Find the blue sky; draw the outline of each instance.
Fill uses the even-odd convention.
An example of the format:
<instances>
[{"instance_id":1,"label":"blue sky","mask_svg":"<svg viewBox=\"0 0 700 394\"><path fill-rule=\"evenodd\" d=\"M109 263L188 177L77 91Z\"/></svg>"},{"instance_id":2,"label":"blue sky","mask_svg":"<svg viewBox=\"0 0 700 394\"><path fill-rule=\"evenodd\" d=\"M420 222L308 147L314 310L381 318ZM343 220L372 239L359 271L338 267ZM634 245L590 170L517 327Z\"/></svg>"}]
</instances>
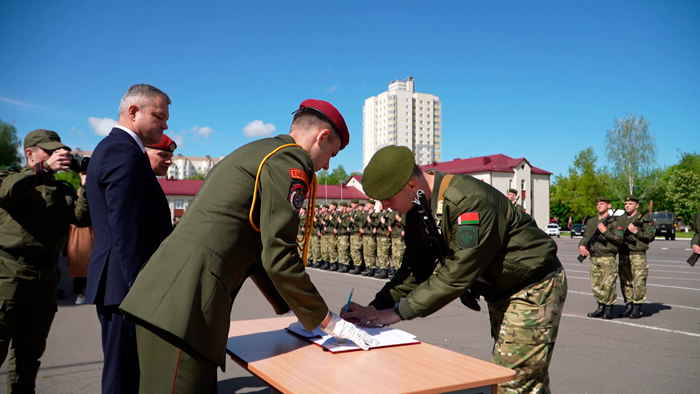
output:
<instances>
[{"instance_id":1,"label":"blue sky","mask_svg":"<svg viewBox=\"0 0 700 394\"><path fill-rule=\"evenodd\" d=\"M348 172L362 169L362 107L365 99L386 90L390 81L414 76L417 91L438 95L443 103L443 160L501 153L514 157L526 157L533 165L557 174L565 174L577 153L591 145L605 165L605 135L616 119L632 113L648 118L657 141L659 165L672 165L678 160L678 150L696 152L700 135L700 3L696 1L632 1L542 2L536 1L268 2L171 2L128 1L3 1L0 5L0 25L3 31L0 51L0 119L14 122L20 138L38 127L58 131L67 145L91 151L103 136L98 134L116 117L120 98L131 84L149 83L167 92L173 101L167 134L180 142L180 154L221 156L255 139L244 132L288 133L292 113L306 97L331 101L343 113L351 132L351 144L331 162L332 169L341 163Z\"/></svg>"}]
</instances>

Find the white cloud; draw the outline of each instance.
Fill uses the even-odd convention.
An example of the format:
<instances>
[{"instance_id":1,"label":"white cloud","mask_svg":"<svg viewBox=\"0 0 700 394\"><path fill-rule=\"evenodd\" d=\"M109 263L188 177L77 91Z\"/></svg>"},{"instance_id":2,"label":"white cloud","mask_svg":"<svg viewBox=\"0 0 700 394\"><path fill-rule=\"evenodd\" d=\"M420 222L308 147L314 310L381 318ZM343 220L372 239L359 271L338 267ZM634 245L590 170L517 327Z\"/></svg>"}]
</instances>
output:
<instances>
[{"instance_id":1,"label":"white cloud","mask_svg":"<svg viewBox=\"0 0 700 394\"><path fill-rule=\"evenodd\" d=\"M332 86L325 90L326 93L329 93L334 91L338 89L339 86L337 85L333 85L335 86Z\"/></svg>"},{"instance_id":2,"label":"white cloud","mask_svg":"<svg viewBox=\"0 0 700 394\"><path fill-rule=\"evenodd\" d=\"M23 110L39 109L43 108L41 106L23 102L4 97L0 97L0 102L7 104L12 107L18 107Z\"/></svg>"},{"instance_id":3,"label":"white cloud","mask_svg":"<svg viewBox=\"0 0 700 394\"><path fill-rule=\"evenodd\" d=\"M107 136L113 127L117 124L116 120L109 118L101 118L89 117L89 123L92 128L97 135L103 136Z\"/></svg>"},{"instance_id":4,"label":"white cloud","mask_svg":"<svg viewBox=\"0 0 700 394\"><path fill-rule=\"evenodd\" d=\"M191 130L192 133L197 135L199 136L203 136L207 138L211 137L209 136L215 131L209 127L202 127L194 126Z\"/></svg>"},{"instance_id":5,"label":"white cloud","mask_svg":"<svg viewBox=\"0 0 700 394\"><path fill-rule=\"evenodd\" d=\"M178 149L184 147L185 145L185 143L184 136L176 134L170 136L173 141L177 144L178 148Z\"/></svg>"},{"instance_id":6,"label":"white cloud","mask_svg":"<svg viewBox=\"0 0 700 394\"><path fill-rule=\"evenodd\" d=\"M277 128L272 124L267 124L260 120L254 120L247 125L242 129L244 136L251 138L267 136L271 135Z\"/></svg>"}]
</instances>

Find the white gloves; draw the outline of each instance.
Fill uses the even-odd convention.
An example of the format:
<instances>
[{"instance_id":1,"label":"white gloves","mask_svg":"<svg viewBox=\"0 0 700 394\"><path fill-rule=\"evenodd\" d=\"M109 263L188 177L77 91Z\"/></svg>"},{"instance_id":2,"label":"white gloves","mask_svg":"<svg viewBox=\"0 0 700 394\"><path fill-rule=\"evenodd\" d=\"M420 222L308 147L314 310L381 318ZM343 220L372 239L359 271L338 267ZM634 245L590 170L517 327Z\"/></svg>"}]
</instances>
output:
<instances>
[{"instance_id":1,"label":"white gloves","mask_svg":"<svg viewBox=\"0 0 700 394\"><path fill-rule=\"evenodd\" d=\"M369 350L370 346L378 345L378 341L367 333L359 329L354 325L341 318L336 314L329 311L331 315L331 320L322 330L328 334L333 336L338 342L343 342L346 340L350 340L364 350Z\"/></svg>"}]
</instances>

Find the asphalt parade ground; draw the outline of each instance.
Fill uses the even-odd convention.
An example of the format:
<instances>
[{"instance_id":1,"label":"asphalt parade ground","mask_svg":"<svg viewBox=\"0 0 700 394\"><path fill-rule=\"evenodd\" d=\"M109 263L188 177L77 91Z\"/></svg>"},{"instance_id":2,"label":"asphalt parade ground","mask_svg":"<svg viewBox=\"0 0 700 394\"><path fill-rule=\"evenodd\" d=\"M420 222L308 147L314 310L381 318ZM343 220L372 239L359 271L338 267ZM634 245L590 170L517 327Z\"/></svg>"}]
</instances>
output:
<instances>
[{"instance_id":1,"label":"asphalt parade ground","mask_svg":"<svg viewBox=\"0 0 700 394\"><path fill-rule=\"evenodd\" d=\"M585 317L597 307L590 289L589 260L577 262L579 238L555 238L559 248L559 256L566 269L569 289L550 370L552 392L560 393L700 393L700 265L691 268L685 261L691 253L688 239L669 241L658 239L650 245L648 256L650 268L648 283L648 297L640 320L616 318L625 309L618 284L618 302L615 307L615 320L604 320ZM101 350L100 329L94 305L74 305L75 296L71 294L72 283L65 269L61 287L69 296L60 302L37 379L37 393L58 394L71 393L100 394L100 382L103 359ZM487 307L482 299L482 312L471 311L456 301L429 317L400 323L396 327L415 334L419 340L480 359L489 360L493 343L490 336ZM338 312L346 302L351 289L355 288L353 301L366 305L384 284L384 280L310 269L313 281L331 308ZM225 372L219 371L219 393L272 393L266 385L229 359ZM239 320L274 317L274 311L249 280L236 298L231 315L231 320ZM363 371L348 371L348 377L360 378L370 374L402 374L390 365L367 365ZM0 393L6 393L7 365L6 361L0 370ZM299 374L307 374L310 381L315 378L314 365L299 365Z\"/></svg>"}]
</instances>

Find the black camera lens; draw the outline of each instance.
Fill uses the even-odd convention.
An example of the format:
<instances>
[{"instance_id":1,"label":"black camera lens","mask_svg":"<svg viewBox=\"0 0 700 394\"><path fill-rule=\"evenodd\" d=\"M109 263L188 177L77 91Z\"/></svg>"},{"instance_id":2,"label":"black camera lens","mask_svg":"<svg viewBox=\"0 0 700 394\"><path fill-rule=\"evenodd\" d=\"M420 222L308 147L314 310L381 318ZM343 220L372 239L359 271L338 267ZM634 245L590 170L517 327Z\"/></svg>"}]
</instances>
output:
<instances>
[{"instance_id":1,"label":"black camera lens","mask_svg":"<svg viewBox=\"0 0 700 394\"><path fill-rule=\"evenodd\" d=\"M85 157L78 154L72 154L70 169L72 171L80 173L82 172L86 172L87 170L90 159L90 157Z\"/></svg>"}]
</instances>

